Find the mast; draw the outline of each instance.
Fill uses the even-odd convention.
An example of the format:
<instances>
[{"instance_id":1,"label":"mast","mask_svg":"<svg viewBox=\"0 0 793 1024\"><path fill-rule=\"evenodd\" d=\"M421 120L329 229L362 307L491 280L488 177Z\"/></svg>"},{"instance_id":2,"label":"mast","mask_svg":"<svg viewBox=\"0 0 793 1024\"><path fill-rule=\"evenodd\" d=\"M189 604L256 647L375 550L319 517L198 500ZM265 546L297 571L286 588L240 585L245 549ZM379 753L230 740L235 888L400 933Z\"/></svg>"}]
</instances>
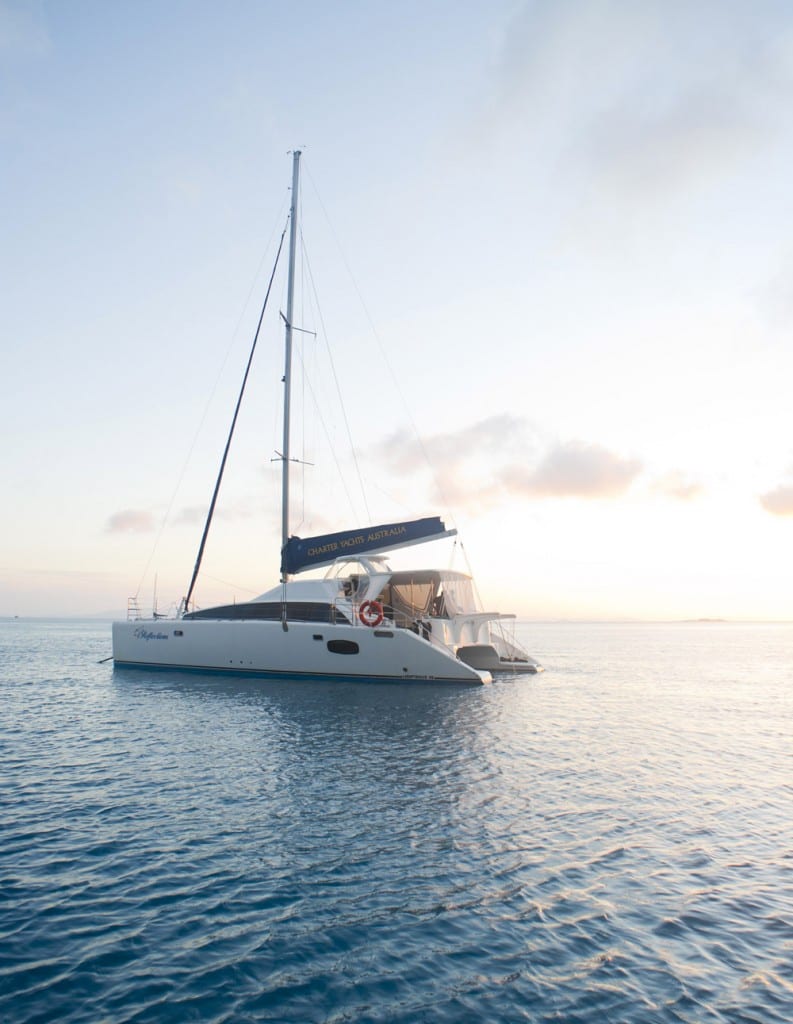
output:
<instances>
[{"instance_id":1,"label":"mast","mask_svg":"<svg viewBox=\"0 0 793 1024\"><path fill-rule=\"evenodd\" d=\"M289 251L285 337L284 408L282 467L282 552L289 540L289 473L290 451L290 413L292 346L292 326L297 229L297 213L298 199L300 150L294 150L293 155L293 165L290 216L290 246ZM288 576L284 568L282 572L282 582L286 582Z\"/></svg>"}]
</instances>

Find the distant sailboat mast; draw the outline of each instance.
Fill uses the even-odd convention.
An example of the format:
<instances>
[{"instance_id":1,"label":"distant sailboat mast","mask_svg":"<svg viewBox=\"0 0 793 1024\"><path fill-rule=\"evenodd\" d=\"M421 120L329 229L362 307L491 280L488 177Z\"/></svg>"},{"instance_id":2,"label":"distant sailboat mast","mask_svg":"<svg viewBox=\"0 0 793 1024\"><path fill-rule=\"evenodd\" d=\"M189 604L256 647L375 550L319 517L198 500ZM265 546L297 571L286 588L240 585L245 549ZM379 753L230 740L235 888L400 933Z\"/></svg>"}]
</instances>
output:
<instances>
[{"instance_id":1,"label":"distant sailboat mast","mask_svg":"<svg viewBox=\"0 0 793 1024\"><path fill-rule=\"evenodd\" d=\"M287 303L285 322L284 418L283 431L282 472L282 553L286 548L289 538L289 474L290 452L290 406L291 394L292 326L297 228L297 211L298 201L300 150L294 150L293 155L293 166L290 213L290 242L288 268ZM282 567L281 579L284 584L289 579L286 569Z\"/></svg>"}]
</instances>

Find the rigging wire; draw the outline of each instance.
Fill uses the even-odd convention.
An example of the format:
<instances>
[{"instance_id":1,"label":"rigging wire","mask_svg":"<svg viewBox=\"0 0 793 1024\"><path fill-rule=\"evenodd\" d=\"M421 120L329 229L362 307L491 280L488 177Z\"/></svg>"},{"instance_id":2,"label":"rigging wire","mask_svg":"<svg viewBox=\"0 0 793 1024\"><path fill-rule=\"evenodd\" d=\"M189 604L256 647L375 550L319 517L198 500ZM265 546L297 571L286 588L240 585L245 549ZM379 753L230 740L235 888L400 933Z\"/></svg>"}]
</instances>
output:
<instances>
[{"instance_id":1,"label":"rigging wire","mask_svg":"<svg viewBox=\"0 0 793 1024\"><path fill-rule=\"evenodd\" d=\"M355 506L350 492L346 482L346 478L343 472L336 453L336 449L333 443L328 427L322 414L321 407L313 387L309 376L305 374L305 368L303 364L306 385L314 405L314 409L321 426L325 438L328 443L332 457L351 510L354 516L355 512Z\"/></svg>"},{"instance_id":2,"label":"rigging wire","mask_svg":"<svg viewBox=\"0 0 793 1024\"><path fill-rule=\"evenodd\" d=\"M305 257L305 261L309 280L315 300L318 317L326 347L337 394L339 401L349 444L365 510L368 521L372 523L372 518L368 503L357 453L353 440L348 417L331 349L315 283L303 236L301 230L301 243Z\"/></svg>"},{"instance_id":3,"label":"rigging wire","mask_svg":"<svg viewBox=\"0 0 793 1024\"><path fill-rule=\"evenodd\" d=\"M198 440L206 420L215 395L238 334L266 258L277 232L278 225L281 221L286 200L282 204L250 286L236 325L233 331L203 411L161 522L156 538L135 592L134 599L137 601L168 522L177 496L180 490Z\"/></svg>"},{"instance_id":4,"label":"rigging wire","mask_svg":"<svg viewBox=\"0 0 793 1024\"><path fill-rule=\"evenodd\" d=\"M232 440L261 328L281 253L288 224L288 219L280 238L276 256L255 333L242 383L237 401L223 455L214 491L212 497L191 580L184 602L184 609L187 611L200 568L202 559Z\"/></svg>"},{"instance_id":5,"label":"rigging wire","mask_svg":"<svg viewBox=\"0 0 793 1024\"><path fill-rule=\"evenodd\" d=\"M332 222L322 201L319 191L308 166L305 171L319 206L323 213L345 268L360 302L371 331L376 341L384 363L407 416L411 428L426 463L430 470L434 484L451 521L452 526L456 528L456 519L452 505L447 496L439 474L419 431L403 391L378 331ZM475 597L481 610L483 606L467 552L460 540L460 550L473 582Z\"/></svg>"},{"instance_id":6,"label":"rigging wire","mask_svg":"<svg viewBox=\"0 0 793 1024\"><path fill-rule=\"evenodd\" d=\"M467 552L460 538L458 536L460 550L462 554L465 564L468 570L468 574L471 579L475 600L480 611L484 610L484 606L480 594Z\"/></svg>"},{"instance_id":7,"label":"rigging wire","mask_svg":"<svg viewBox=\"0 0 793 1024\"><path fill-rule=\"evenodd\" d=\"M411 428L425 460L431 472L435 486L448 513L453 525L455 525L455 518L451 504L447 498L438 473L420 434L392 365L388 358L387 351L380 337L351 267L320 196L316 184L307 166L306 174L314 190L316 198L325 217L343 263L352 283L393 384L405 410Z\"/></svg>"},{"instance_id":8,"label":"rigging wire","mask_svg":"<svg viewBox=\"0 0 793 1024\"><path fill-rule=\"evenodd\" d=\"M259 592L243 585L225 580L205 572L204 574L204 578L209 579L233 590L241 590L253 595L256 596Z\"/></svg>"}]
</instances>

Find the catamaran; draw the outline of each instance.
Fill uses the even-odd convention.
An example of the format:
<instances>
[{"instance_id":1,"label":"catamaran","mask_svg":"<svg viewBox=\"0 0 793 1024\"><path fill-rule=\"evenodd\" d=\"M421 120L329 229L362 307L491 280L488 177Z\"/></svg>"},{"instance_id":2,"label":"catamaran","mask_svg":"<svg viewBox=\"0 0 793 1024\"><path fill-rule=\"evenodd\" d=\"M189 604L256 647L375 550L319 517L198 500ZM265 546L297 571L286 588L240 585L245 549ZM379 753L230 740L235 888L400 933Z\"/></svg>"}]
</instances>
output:
<instances>
[{"instance_id":1,"label":"catamaran","mask_svg":"<svg viewBox=\"0 0 793 1024\"><path fill-rule=\"evenodd\" d=\"M455 535L438 516L385 524L305 538L290 535L290 411L295 264L300 158L300 150L292 154L292 172L285 336L284 409L281 490L281 550L280 583L251 601L196 610L191 601L228 451L227 444L189 588L175 618L142 617L133 601L126 621L113 622L113 657L115 665L228 672L293 679L307 678L484 684L498 674L535 673L543 669L502 627L516 616L479 610L471 575L448 569L392 570L385 557L387 552ZM326 567L324 578L297 578L301 573ZM242 397L241 391L232 425L232 432Z\"/></svg>"}]
</instances>

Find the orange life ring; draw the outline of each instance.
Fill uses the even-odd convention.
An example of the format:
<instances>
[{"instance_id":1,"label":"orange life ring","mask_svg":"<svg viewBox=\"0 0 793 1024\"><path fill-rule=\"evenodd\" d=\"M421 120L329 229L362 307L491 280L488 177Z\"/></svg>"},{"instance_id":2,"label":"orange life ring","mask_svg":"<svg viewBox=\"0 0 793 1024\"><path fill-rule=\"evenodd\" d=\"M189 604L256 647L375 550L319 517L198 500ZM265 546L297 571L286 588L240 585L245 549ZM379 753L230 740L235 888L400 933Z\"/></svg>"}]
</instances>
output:
<instances>
[{"instance_id":1,"label":"orange life ring","mask_svg":"<svg viewBox=\"0 0 793 1024\"><path fill-rule=\"evenodd\" d=\"M359 617L361 622L365 625L372 628L379 626L383 622L384 614L383 606L377 600L367 600L362 603L359 610Z\"/></svg>"}]
</instances>

